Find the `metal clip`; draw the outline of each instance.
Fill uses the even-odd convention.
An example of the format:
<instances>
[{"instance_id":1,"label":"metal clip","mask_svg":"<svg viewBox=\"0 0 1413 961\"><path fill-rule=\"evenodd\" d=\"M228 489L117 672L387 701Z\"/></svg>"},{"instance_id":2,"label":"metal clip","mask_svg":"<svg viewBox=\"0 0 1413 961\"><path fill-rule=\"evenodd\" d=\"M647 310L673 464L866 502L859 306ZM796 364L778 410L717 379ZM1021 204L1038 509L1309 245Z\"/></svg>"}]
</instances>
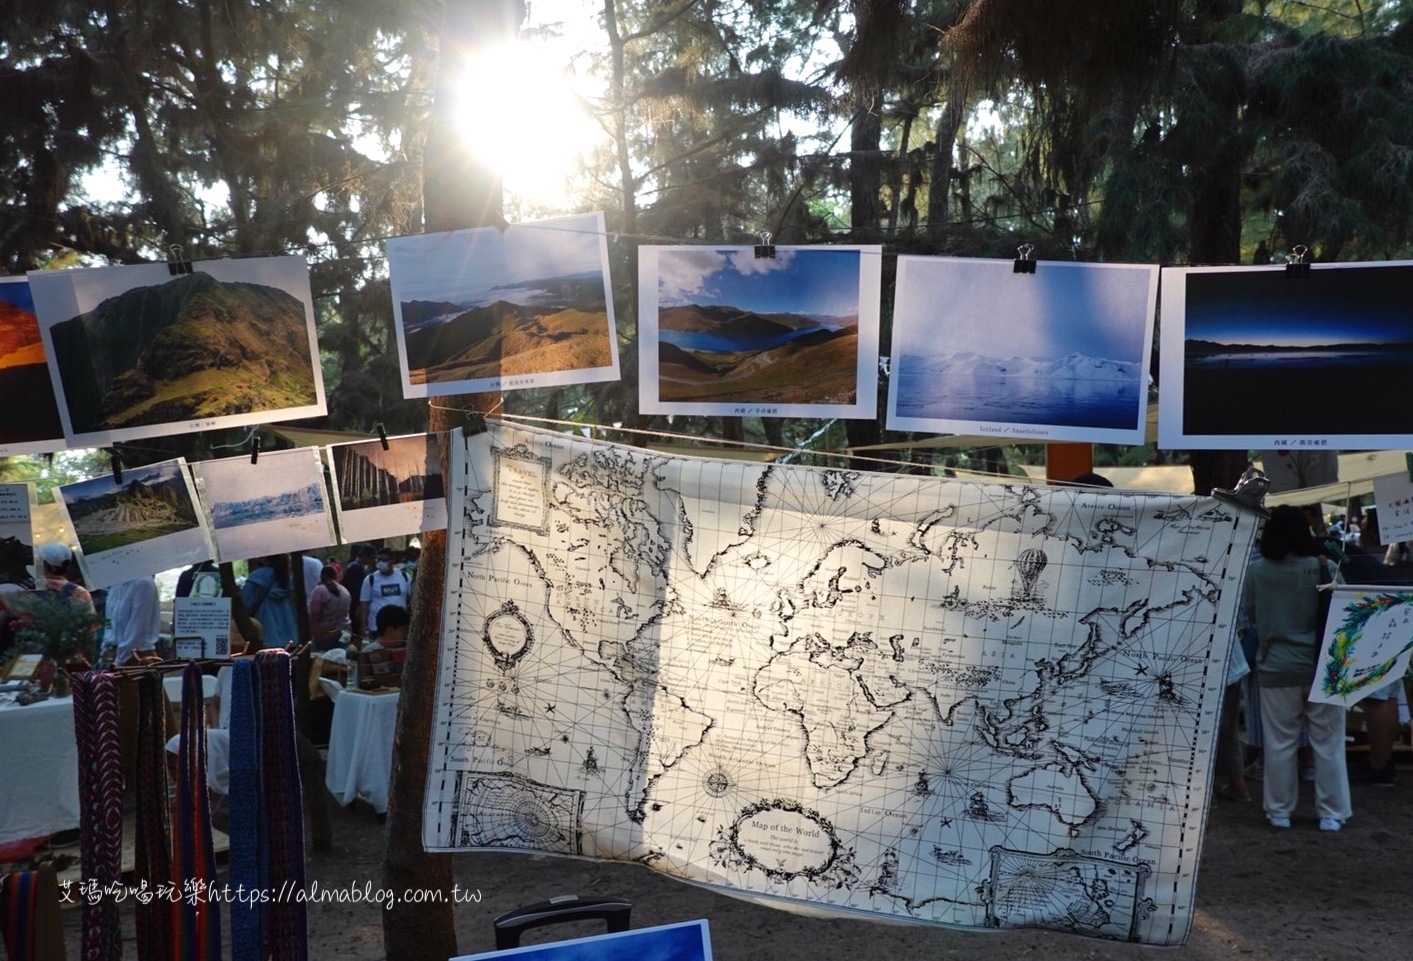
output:
<instances>
[{"instance_id":1,"label":"metal clip","mask_svg":"<svg viewBox=\"0 0 1413 961\"><path fill-rule=\"evenodd\" d=\"M771 242L773 237L772 233L768 231L761 231L759 235L761 242L754 247L754 255L756 259L775 259L776 255L775 247Z\"/></svg>"},{"instance_id":2,"label":"metal clip","mask_svg":"<svg viewBox=\"0 0 1413 961\"><path fill-rule=\"evenodd\" d=\"M1035 274L1037 262L1031 258L1035 248L1033 244L1025 243L1017 247L1017 256L1013 262L1013 274Z\"/></svg>"},{"instance_id":3,"label":"metal clip","mask_svg":"<svg viewBox=\"0 0 1413 961\"><path fill-rule=\"evenodd\" d=\"M167 264L169 272L172 276L188 275L193 273L192 263L184 258L182 245L177 244L169 245Z\"/></svg>"},{"instance_id":4,"label":"metal clip","mask_svg":"<svg viewBox=\"0 0 1413 961\"><path fill-rule=\"evenodd\" d=\"M1291 252L1288 256L1285 271L1286 277L1306 278L1310 276L1311 266L1306 259L1310 249L1304 245L1297 245L1291 248Z\"/></svg>"}]
</instances>

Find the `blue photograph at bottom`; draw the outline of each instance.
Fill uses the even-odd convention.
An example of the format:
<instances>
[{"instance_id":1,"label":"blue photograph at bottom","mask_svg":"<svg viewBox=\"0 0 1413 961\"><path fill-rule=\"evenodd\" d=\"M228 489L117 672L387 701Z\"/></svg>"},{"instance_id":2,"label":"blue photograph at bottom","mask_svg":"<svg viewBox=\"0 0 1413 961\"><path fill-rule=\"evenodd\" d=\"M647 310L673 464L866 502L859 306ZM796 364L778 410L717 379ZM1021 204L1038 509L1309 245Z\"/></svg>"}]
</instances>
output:
<instances>
[{"instance_id":1,"label":"blue photograph at bottom","mask_svg":"<svg viewBox=\"0 0 1413 961\"><path fill-rule=\"evenodd\" d=\"M520 947L454 958L450 961L480 961L484 959L514 958L518 961L711 961L710 939L706 920L682 923Z\"/></svg>"}]
</instances>

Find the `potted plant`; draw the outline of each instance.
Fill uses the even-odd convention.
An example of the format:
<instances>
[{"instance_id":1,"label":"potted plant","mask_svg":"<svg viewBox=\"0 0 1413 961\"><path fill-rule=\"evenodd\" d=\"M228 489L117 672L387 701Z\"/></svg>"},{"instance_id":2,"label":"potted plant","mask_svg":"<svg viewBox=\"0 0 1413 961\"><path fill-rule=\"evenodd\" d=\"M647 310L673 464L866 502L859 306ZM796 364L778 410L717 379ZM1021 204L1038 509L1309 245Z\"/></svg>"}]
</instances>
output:
<instances>
[{"instance_id":1,"label":"potted plant","mask_svg":"<svg viewBox=\"0 0 1413 961\"><path fill-rule=\"evenodd\" d=\"M54 686L60 665L68 669L86 669L95 654L95 643L103 623L89 605L76 603L59 592L38 591L26 599L19 629L14 634L23 649L43 655L39 678L40 686L47 690Z\"/></svg>"}]
</instances>

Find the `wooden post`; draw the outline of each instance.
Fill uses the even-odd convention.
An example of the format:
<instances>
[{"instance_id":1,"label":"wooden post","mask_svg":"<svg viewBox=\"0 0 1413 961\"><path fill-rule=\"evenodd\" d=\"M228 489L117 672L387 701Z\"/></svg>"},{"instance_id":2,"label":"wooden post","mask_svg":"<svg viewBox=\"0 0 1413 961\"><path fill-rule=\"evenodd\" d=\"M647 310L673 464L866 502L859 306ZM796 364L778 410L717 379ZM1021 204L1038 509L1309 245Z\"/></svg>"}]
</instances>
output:
<instances>
[{"instance_id":1,"label":"wooden post","mask_svg":"<svg viewBox=\"0 0 1413 961\"><path fill-rule=\"evenodd\" d=\"M1069 481L1082 474L1093 472L1093 445L1089 443L1052 442L1046 444L1046 480L1051 481Z\"/></svg>"},{"instance_id":2,"label":"wooden post","mask_svg":"<svg viewBox=\"0 0 1413 961\"><path fill-rule=\"evenodd\" d=\"M384 947L388 961L442 961L458 954L451 898L452 862L450 855L426 853L422 843L423 812L435 703L446 567L446 532L425 533L414 594L391 774L383 882L386 889L397 892L411 889L440 891L441 897L417 904L399 899L383 912ZM503 224L502 178L471 151L469 136L492 137L513 135L513 131L466 131L452 112L458 93L455 86L473 56L515 41L526 12L522 0L445 0L432 129L423 155L423 196L425 228L430 233ZM430 431L458 430L465 422L461 410L489 411L500 405L498 393L439 398L429 411ZM476 91L475 96L496 96L495 90ZM442 449L444 473L448 450Z\"/></svg>"}]
</instances>

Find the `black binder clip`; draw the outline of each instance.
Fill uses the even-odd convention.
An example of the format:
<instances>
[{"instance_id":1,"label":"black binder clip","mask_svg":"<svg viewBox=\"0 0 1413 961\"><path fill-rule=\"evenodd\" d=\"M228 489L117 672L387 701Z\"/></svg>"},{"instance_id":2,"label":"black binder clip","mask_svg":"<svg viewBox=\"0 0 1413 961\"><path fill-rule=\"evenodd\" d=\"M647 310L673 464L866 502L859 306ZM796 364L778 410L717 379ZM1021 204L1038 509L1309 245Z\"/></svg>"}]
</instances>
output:
<instances>
[{"instance_id":1,"label":"black binder clip","mask_svg":"<svg viewBox=\"0 0 1413 961\"><path fill-rule=\"evenodd\" d=\"M257 435L252 439L251 456L250 461L252 465L258 464L258 460L262 445L260 437Z\"/></svg>"},{"instance_id":2,"label":"black binder clip","mask_svg":"<svg viewBox=\"0 0 1413 961\"><path fill-rule=\"evenodd\" d=\"M760 234L761 243L754 246L754 253L755 259L776 259L776 247L771 243L773 234L768 231L762 231Z\"/></svg>"},{"instance_id":3,"label":"black binder clip","mask_svg":"<svg viewBox=\"0 0 1413 961\"><path fill-rule=\"evenodd\" d=\"M116 447L109 450L110 459L115 486L121 486L123 482L122 467L121 461Z\"/></svg>"},{"instance_id":4,"label":"black binder clip","mask_svg":"<svg viewBox=\"0 0 1413 961\"><path fill-rule=\"evenodd\" d=\"M191 261L184 259L182 245L172 244L169 248L167 264L169 272L172 276L188 275L193 273L193 267Z\"/></svg>"},{"instance_id":5,"label":"black binder clip","mask_svg":"<svg viewBox=\"0 0 1413 961\"><path fill-rule=\"evenodd\" d=\"M1031 259L1034 249L1034 245L1027 243L1017 246L1017 256L1013 262L1013 274L1035 274L1037 261Z\"/></svg>"},{"instance_id":6,"label":"black binder clip","mask_svg":"<svg viewBox=\"0 0 1413 961\"><path fill-rule=\"evenodd\" d=\"M467 413L467 421L463 426L463 436L468 438L486 432L487 428L486 418L482 413L472 411Z\"/></svg>"},{"instance_id":7,"label":"black binder clip","mask_svg":"<svg viewBox=\"0 0 1413 961\"><path fill-rule=\"evenodd\" d=\"M382 449L387 452L390 448L384 424L380 422L376 426L376 432L381 443Z\"/></svg>"},{"instance_id":8,"label":"black binder clip","mask_svg":"<svg viewBox=\"0 0 1413 961\"><path fill-rule=\"evenodd\" d=\"M1288 256L1284 274L1288 277L1306 278L1310 276L1311 266L1306 259L1310 249L1304 245L1295 245Z\"/></svg>"}]
</instances>

